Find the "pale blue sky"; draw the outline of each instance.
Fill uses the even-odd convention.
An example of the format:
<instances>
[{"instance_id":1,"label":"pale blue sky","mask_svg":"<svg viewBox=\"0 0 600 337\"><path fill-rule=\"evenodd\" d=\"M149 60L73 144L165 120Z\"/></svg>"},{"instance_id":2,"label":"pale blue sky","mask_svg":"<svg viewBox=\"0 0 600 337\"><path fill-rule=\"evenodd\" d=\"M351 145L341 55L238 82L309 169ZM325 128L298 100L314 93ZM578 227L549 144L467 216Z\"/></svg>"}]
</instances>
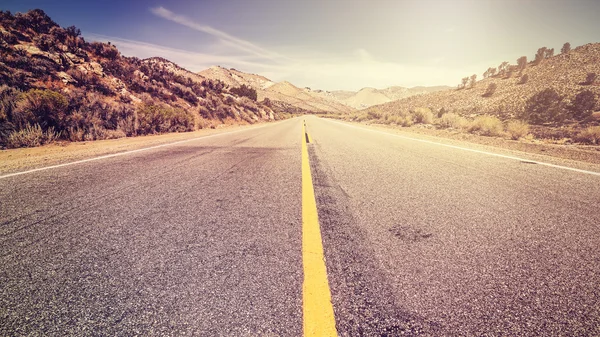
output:
<instances>
[{"instance_id":1,"label":"pale blue sky","mask_svg":"<svg viewBox=\"0 0 600 337\"><path fill-rule=\"evenodd\" d=\"M567 40L573 47L592 42L600 42L600 1L514 0L396 0L346 1L324 0L283 1L279 0L123 1L109 0L100 2L71 0L55 1L1 0L0 9L17 12L39 7L62 26L76 25L88 40L105 40L115 43L125 55L142 57L163 56L194 72L216 64L266 76L276 81L287 80L297 85L329 90L344 89L357 90L363 87L374 87L428 85L456 85L462 77L476 73L480 76L490 66L496 66L503 61L515 62L522 55L532 58L538 48L544 46L558 50Z\"/></svg>"}]
</instances>

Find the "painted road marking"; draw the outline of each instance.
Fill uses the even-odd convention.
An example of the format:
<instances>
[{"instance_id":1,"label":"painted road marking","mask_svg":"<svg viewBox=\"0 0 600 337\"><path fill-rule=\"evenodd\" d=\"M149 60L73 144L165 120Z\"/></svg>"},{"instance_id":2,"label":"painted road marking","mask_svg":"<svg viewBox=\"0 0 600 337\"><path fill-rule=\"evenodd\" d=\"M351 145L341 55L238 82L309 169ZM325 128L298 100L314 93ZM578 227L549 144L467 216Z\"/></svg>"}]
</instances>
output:
<instances>
[{"instance_id":1,"label":"painted road marking","mask_svg":"<svg viewBox=\"0 0 600 337\"><path fill-rule=\"evenodd\" d=\"M303 324L304 336L337 336L335 321L324 257L322 241L309 161L305 128L303 123L302 132L302 249L304 278L303 287Z\"/></svg>"},{"instance_id":2,"label":"painted road marking","mask_svg":"<svg viewBox=\"0 0 600 337\"><path fill-rule=\"evenodd\" d=\"M42 171L57 168L78 164L100 160L110 158L131 154L155 149L189 142L197 140L210 138L218 136L226 135L240 132L248 130L253 130L265 127L270 125L274 125L276 123L272 123L245 129L231 131L193 138L149 147L106 155L101 156L82 160L49 166L20 172L12 173L0 176L0 179Z\"/></svg>"},{"instance_id":3,"label":"painted road marking","mask_svg":"<svg viewBox=\"0 0 600 337\"><path fill-rule=\"evenodd\" d=\"M419 142L441 146L456 149L492 156L525 162L532 164L537 164L549 167L566 170L587 174L598 176L600 176L600 172L591 171L565 166L532 160L522 158L514 156L500 154L496 153L473 149L431 141L399 135L378 130L374 130L367 128L361 127L340 122L328 120L331 122L346 126L368 131L379 133L404 139Z\"/></svg>"}]
</instances>

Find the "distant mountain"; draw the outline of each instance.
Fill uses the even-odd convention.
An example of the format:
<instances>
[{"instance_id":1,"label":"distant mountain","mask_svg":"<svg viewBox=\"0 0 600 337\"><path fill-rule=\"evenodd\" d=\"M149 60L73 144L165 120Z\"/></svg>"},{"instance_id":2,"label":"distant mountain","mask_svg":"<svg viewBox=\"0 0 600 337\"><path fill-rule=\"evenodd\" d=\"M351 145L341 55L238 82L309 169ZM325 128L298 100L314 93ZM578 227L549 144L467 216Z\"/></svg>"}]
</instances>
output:
<instances>
[{"instance_id":1,"label":"distant mountain","mask_svg":"<svg viewBox=\"0 0 600 337\"><path fill-rule=\"evenodd\" d=\"M332 113L348 113L354 111L354 108L341 103L333 96L329 97L321 94L321 91L314 91L308 88L298 88L291 83L286 81L276 83L262 76L242 72L235 69L229 69L218 66L214 66L210 68L200 72L198 74L209 79L218 80L223 82L232 87L238 87L244 85L248 86L256 90L259 101L263 101L266 97L272 105L280 109L293 112Z\"/></svg>"},{"instance_id":2,"label":"distant mountain","mask_svg":"<svg viewBox=\"0 0 600 337\"><path fill-rule=\"evenodd\" d=\"M507 65L506 70L476 82L473 88L468 84L466 88L447 90L414 96L372 107L374 109L392 114L421 107L431 108L435 111L443 108L447 111L454 111L464 115L492 114L504 119L517 117L525 108L526 103L529 98L547 88L554 89L563 99L565 106L574 100L576 95L584 90L588 90L600 98L600 80L593 83L586 83L588 74L595 74L600 75L600 43L591 43L576 48L567 52L545 58L538 64L529 61L521 75L516 65ZM493 83L496 87L492 94L485 94Z\"/></svg>"},{"instance_id":3,"label":"distant mountain","mask_svg":"<svg viewBox=\"0 0 600 337\"><path fill-rule=\"evenodd\" d=\"M252 101L249 96L240 96L230 91L227 84L237 85L237 82L206 78L191 72L167 60L157 57L143 60L122 56L117 48L109 43L87 42L80 35L80 30L74 27L61 28L40 9L22 13L0 12L0 146L18 147L39 145L57 138L68 140L91 140L176 131L188 131L224 123L253 123L259 121L283 118L287 115L267 105ZM266 79L258 76L250 78L243 74L253 86L270 85ZM233 72L232 79L241 79Z\"/></svg>"},{"instance_id":4,"label":"distant mountain","mask_svg":"<svg viewBox=\"0 0 600 337\"><path fill-rule=\"evenodd\" d=\"M339 102L354 108L357 109L363 109L375 105L381 104L417 95L433 92L447 90L452 88L447 86L419 87L408 88L397 86L393 86L385 89L363 88L357 92L347 91L333 91L329 93Z\"/></svg>"}]
</instances>

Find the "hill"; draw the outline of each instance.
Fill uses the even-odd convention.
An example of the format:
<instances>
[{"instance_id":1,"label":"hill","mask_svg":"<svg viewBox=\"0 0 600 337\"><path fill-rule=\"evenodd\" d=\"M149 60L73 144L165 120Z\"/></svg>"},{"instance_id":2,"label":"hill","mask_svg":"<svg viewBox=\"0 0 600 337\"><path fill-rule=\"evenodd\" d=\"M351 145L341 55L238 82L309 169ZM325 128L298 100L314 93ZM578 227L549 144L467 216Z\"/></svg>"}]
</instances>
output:
<instances>
[{"instance_id":1,"label":"hill","mask_svg":"<svg viewBox=\"0 0 600 337\"><path fill-rule=\"evenodd\" d=\"M333 97L329 97L321 94L319 90L314 91L308 88L301 89L286 81L276 83L262 76L258 75L245 73L234 69L229 69L218 66L214 66L198 73L198 74L209 79L222 81L232 87L248 86L256 90L259 102L268 99L273 107L287 111L294 112L331 113L345 114L354 111L354 108L348 106L343 104Z\"/></svg>"},{"instance_id":2,"label":"hill","mask_svg":"<svg viewBox=\"0 0 600 337\"><path fill-rule=\"evenodd\" d=\"M447 86L421 87L408 88L397 86L393 86L384 89L364 88L357 92L347 91L335 91L331 92L332 96L340 102L357 109L363 109L371 106L378 105L409 97L432 92L447 90L452 89Z\"/></svg>"},{"instance_id":3,"label":"hill","mask_svg":"<svg viewBox=\"0 0 600 337\"><path fill-rule=\"evenodd\" d=\"M529 98L547 88L554 89L564 100L564 107L568 106L575 98L577 94L584 90L589 90L595 94L600 96L600 86L596 83L586 84L586 78L589 73L600 74L600 43L582 45L565 53L545 58L538 64L530 61L520 75L516 65L507 65L506 71L488 77L476 82L472 88L469 84L464 88L442 91L419 95L372 107L386 113L392 113L426 107L436 112L440 110L451 111L464 115L471 115L488 114L497 116L502 119L517 118L525 112L526 103ZM497 87L491 95L485 93L492 83Z\"/></svg>"},{"instance_id":4,"label":"hill","mask_svg":"<svg viewBox=\"0 0 600 337\"><path fill-rule=\"evenodd\" d=\"M272 109L267 105L252 101L249 97L237 95L222 81L203 77L162 58L141 59L122 56L116 47L109 43L87 42L80 35L80 31L75 27L62 28L49 18L42 10L38 9L23 13L0 12L0 146L35 146L57 139L76 141L114 138L164 132L186 131L215 126L222 123L253 123L258 121L284 118L286 114Z\"/></svg>"}]
</instances>

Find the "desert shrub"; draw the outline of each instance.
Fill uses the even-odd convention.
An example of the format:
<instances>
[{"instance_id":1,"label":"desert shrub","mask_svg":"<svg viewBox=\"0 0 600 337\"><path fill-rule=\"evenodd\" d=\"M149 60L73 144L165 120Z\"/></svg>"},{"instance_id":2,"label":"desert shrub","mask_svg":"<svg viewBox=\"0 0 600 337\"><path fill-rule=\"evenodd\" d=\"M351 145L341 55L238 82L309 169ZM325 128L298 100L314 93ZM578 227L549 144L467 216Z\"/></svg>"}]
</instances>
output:
<instances>
[{"instance_id":1,"label":"desert shrub","mask_svg":"<svg viewBox=\"0 0 600 337\"><path fill-rule=\"evenodd\" d=\"M490 83L487 88L484 94L482 95L485 97L489 97L493 95L496 90L497 86L497 84L495 83Z\"/></svg>"},{"instance_id":2,"label":"desert shrub","mask_svg":"<svg viewBox=\"0 0 600 337\"><path fill-rule=\"evenodd\" d=\"M497 117L484 115L476 117L467 127L468 131L472 133L477 133L486 136L499 136L503 135L503 125L501 121Z\"/></svg>"},{"instance_id":3,"label":"desert shrub","mask_svg":"<svg viewBox=\"0 0 600 337\"><path fill-rule=\"evenodd\" d=\"M596 73L591 72L586 75L586 79L584 83L584 84L589 85L594 84L594 81L595 83L597 77Z\"/></svg>"},{"instance_id":4,"label":"desert shrub","mask_svg":"<svg viewBox=\"0 0 600 337\"><path fill-rule=\"evenodd\" d=\"M256 103L252 100L247 97L243 96L238 99L239 104L244 107L250 110L255 112L258 111L258 107Z\"/></svg>"},{"instance_id":5,"label":"desert shrub","mask_svg":"<svg viewBox=\"0 0 600 337\"><path fill-rule=\"evenodd\" d=\"M250 87L245 85L244 85L239 86L241 87L229 89L230 93L243 97L247 97L252 100L255 101L257 100L257 94L256 90Z\"/></svg>"},{"instance_id":6,"label":"desert shrub","mask_svg":"<svg viewBox=\"0 0 600 337\"><path fill-rule=\"evenodd\" d=\"M529 79L529 75L527 74L523 74L525 75L522 75L520 79L519 84L523 84L527 83Z\"/></svg>"},{"instance_id":7,"label":"desert shrub","mask_svg":"<svg viewBox=\"0 0 600 337\"><path fill-rule=\"evenodd\" d=\"M137 111L137 119L138 123L137 134L150 134L168 132L177 132L190 131L194 130L194 119L192 115L185 110L176 108L176 109L167 106L163 106L152 104L141 104Z\"/></svg>"},{"instance_id":8,"label":"desert shrub","mask_svg":"<svg viewBox=\"0 0 600 337\"><path fill-rule=\"evenodd\" d=\"M383 115L384 114L380 111L375 109L369 109L369 111L367 113L368 119L372 120L376 120L380 119Z\"/></svg>"},{"instance_id":9,"label":"desert shrub","mask_svg":"<svg viewBox=\"0 0 600 337\"><path fill-rule=\"evenodd\" d=\"M563 98L552 88L547 88L531 96L526 102L525 108L522 115L523 119L533 124L541 124L547 122L561 122L564 118Z\"/></svg>"},{"instance_id":10,"label":"desert shrub","mask_svg":"<svg viewBox=\"0 0 600 337\"><path fill-rule=\"evenodd\" d=\"M567 108L571 113L573 117L578 120L583 120L591 116L595 108L597 102L597 98L594 92L588 90L584 90L576 95L575 99L573 101Z\"/></svg>"},{"instance_id":11,"label":"desert shrub","mask_svg":"<svg viewBox=\"0 0 600 337\"><path fill-rule=\"evenodd\" d=\"M412 111L412 115L414 116L414 121L415 123L428 124L432 124L433 122L433 114L430 109L426 108L417 108Z\"/></svg>"},{"instance_id":12,"label":"desert shrub","mask_svg":"<svg viewBox=\"0 0 600 337\"><path fill-rule=\"evenodd\" d=\"M506 131L510 138L514 140L518 140L518 139L526 136L529 132L529 125L525 122L517 120L512 120L514 121L509 121L506 126Z\"/></svg>"},{"instance_id":13,"label":"desert shrub","mask_svg":"<svg viewBox=\"0 0 600 337\"><path fill-rule=\"evenodd\" d=\"M401 126L404 127L409 127L413 125L414 125L414 123L413 116L409 114L402 116L397 116L396 119L396 124Z\"/></svg>"},{"instance_id":14,"label":"desert shrub","mask_svg":"<svg viewBox=\"0 0 600 337\"><path fill-rule=\"evenodd\" d=\"M576 141L582 143L600 145L600 126L591 126L581 131L574 137Z\"/></svg>"},{"instance_id":15,"label":"desert shrub","mask_svg":"<svg viewBox=\"0 0 600 337\"><path fill-rule=\"evenodd\" d=\"M527 64L527 57L525 56L523 56L517 59L517 66L520 72L521 70L521 72L526 68Z\"/></svg>"},{"instance_id":16,"label":"desert shrub","mask_svg":"<svg viewBox=\"0 0 600 337\"><path fill-rule=\"evenodd\" d=\"M59 131L63 130L67 112L68 102L66 98L59 93L49 90L33 89L25 93L20 94L15 108L13 112L13 120L16 125L23 127L28 124L39 124L45 130L52 127Z\"/></svg>"},{"instance_id":17,"label":"desert shrub","mask_svg":"<svg viewBox=\"0 0 600 337\"><path fill-rule=\"evenodd\" d=\"M443 128L447 128L462 129L466 127L468 123L467 119L454 113L445 113L440 119L438 123Z\"/></svg>"},{"instance_id":18,"label":"desert shrub","mask_svg":"<svg viewBox=\"0 0 600 337\"><path fill-rule=\"evenodd\" d=\"M437 113L437 117L440 118L445 114L448 113L448 110L443 107L439 109Z\"/></svg>"},{"instance_id":19,"label":"desert shrub","mask_svg":"<svg viewBox=\"0 0 600 337\"><path fill-rule=\"evenodd\" d=\"M50 127L45 132L38 123L34 125L28 125L24 128L19 130L14 131L8 136L7 141L7 147L11 148L28 147L33 147L43 145L51 142L58 138L59 134L54 131L54 128Z\"/></svg>"},{"instance_id":20,"label":"desert shrub","mask_svg":"<svg viewBox=\"0 0 600 337\"><path fill-rule=\"evenodd\" d=\"M570 52L571 48L571 46L569 42L566 42L561 49L561 53L565 54Z\"/></svg>"}]
</instances>

